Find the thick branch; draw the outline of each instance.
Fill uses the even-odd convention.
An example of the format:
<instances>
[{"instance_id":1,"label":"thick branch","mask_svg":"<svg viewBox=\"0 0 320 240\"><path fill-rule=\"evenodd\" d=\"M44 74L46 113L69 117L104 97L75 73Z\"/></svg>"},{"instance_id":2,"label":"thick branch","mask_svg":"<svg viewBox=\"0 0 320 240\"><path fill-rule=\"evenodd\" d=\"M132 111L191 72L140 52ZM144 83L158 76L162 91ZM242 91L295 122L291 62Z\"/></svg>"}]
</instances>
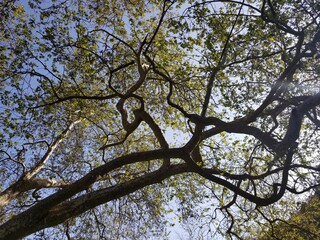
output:
<instances>
[{"instance_id":1,"label":"thick branch","mask_svg":"<svg viewBox=\"0 0 320 240\"><path fill-rule=\"evenodd\" d=\"M145 175L130 181L108 188L87 194L59 205L54 205L49 209L43 209L41 205L37 204L32 208L32 212L28 212L28 214L21 214L4 224L0 228L0 239L17 239L28 235L32 233L47 227L54 226L68 219L68 218L76 216L86 211L99 205L121 197L131 193L146 186L158 183L171 176L178 174L183 173L188 171L188 167L185 163L184 165L176 165L166 169L162 168L154 172L146 174ZM39 211L44 211L40 214L35 214Z\"/></svg>"},{"instance_id":2,"label":"thick branch","mask_svg":"<svg viewBox=\"0 0 320 240\"><path fill-rule=\"evenodd\" d=\"M289 122L287 130L282 142L281 143L278 148L281 152L282 154L286 153L284 152L296 143L295 142L299 137L301 127L304 116L309 111L319 105L320 105L320 92L319 92L313 96L311 96L308 98L303 102L296 108L292 110L289 120Z\"/></svg>"},{"instance_id":3,"label":"thick branch","mask_svg":"<svg viewBox=\"0 0 320 240\"><path fill-rule=\"evenodd\" d=\"M23 175L20 179L21 180L27 180L36 175L42 168L54 151L59 145L66 136L68 135L75 125L81 122L81 120L76 120L68 125L66 129L59 135L56 138L53 142L48 148L46 152L39 162L30 170L24 174Z\"/></svg>"},{"instance_id":4,"label":"thick branch","mask_svg":"<svg viewBox=\"0 0 320 240\"><path fill-rule=\"evenodd\" d=\"M288 178L288 174L289 172L293 154L293 149L291 149L287 155L284 165L282 176L282 180L280 184L280 189L275 184L275 188L273 193L271 196L264 198L257 196L243 190L239 187L233 184L228 181L221 178L213 175L209 173L195 163L189 155L185 155L184 159L190 167L192 171L197 173L206 179L225 187L242 197L254 203L258 206L266 206L278 201L282 197L285 192L287 186Z\"/></svg>"},{"instance_id":5,"label":"thick branch","mask_svg":"<svg viewBox=\"0 0 320 240\"><path fill-rule=\"evenodd\" d=\"M169 145L164 137L160 128L150 115L145 111L141 109L139 109L134 111L135 115L137 115L141 117L141 119L147 123L153 132L159 143L162 149L168 149L169 147ZM164 161L165 166L167 166L170 164L170 160L169 158L165 158Z\"/></svg>"},{"instance_id":6,"label":"thick branch","mask_svg":"<svg viewBox=\"0 0 320 240\"><path fill-rule=\"evenodd\" d=\"M135 153L120 157L99 167L94 169L80 179L54 194L44 199L24 212L14 217L0 227L0 236L4 239L13 239L15 238L3 237L9 234L8 236L16 236L17 232L29 232L31 228L35 228L39 221L47 216L49 212L49 210L68 199L86 189L95 182L102 178L111 171L125 165L139 162L167 158L181 158L184 154L184 150L180 147L175 149L166 149ZM166 169L160 171L161 175L166 173Z\"/></svg>"},{"instance_id":7,"label":"thick branch","mask_svg":"<svg viewBox=\"0 0 320 240\"><path fill-rule=\"evenodd\" d=\"M32 179L20 181L17 182L8 188L0 194L0 208L4 207L6 205L12 200L14 199L21 194L25 192L33 189L50 188L63 188L67 186L68 184L64 182L49 179L35 178L37 179Z\"/></svg>"},{"instance_id":8,"label":"thick branch","mask_svg":"<svg viewBox=\"0 0 320 240\"><path fill-rule=\"evenodd\" d=\"M39 185L39 187L50 187L46 186L50 181L53 188L53 180L47 180L48 181L45 185L44 182L40 183L40 179L32 179L35 175L39 173L52 154L59 145L63 140L70 132L76 124L82 120L78 120L69 124L69 126L59 135L55 139L52 144L50 144L47 150L39 162L36 163L33 168L26 172L22 174L19 180L13 184L8 188L0 194L0 208L6 205L12 200L20 194L31 189L36 188L35 185Z\"/></svg>"}]
</instances>

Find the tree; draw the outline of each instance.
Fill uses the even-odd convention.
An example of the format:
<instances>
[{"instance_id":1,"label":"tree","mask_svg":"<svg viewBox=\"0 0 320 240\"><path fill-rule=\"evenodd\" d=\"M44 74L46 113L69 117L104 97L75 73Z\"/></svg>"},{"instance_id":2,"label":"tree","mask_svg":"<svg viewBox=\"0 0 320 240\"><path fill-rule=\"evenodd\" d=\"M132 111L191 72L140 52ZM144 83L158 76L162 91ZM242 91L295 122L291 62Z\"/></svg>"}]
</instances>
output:
<instances>
[{"instance_id":1,"label":"tree","mask_svg":"<svg viewBox=\"0 0 320 240\"><path fill-rule=\"evenodd\" d=\"M127 238L131 239L166 236L166 214L172 211L172 202L179 208L181 220L199 219L206 234L221 234L231 238L246 238L252 221L263 218L269 209L277 209L280 203L291 203L295 195L309 192L319 186L319 110L320 4L317 0L294 1L251 0L237 1L128 0L112 1L30 1L3 1L0 6L1 16L0 74L1 78L1 172L2 192L0 196L1 212L0 239L18 239L31 234L46 235L54 233L60 238ZM273 211L274 217L279 216L280 211Z\"/></svg>"},{"instance_id":2,"label":"tree","mask_svg":"<svg viewBox=\"0 0 320 240\"><path fill-rule=\"evenodd\" d=\"M319 195L312 195L307 201L302 203L300 207L299 211L295 212L287 221L280 219L269 220L272 227L268 231L260 233L262 236L258 239L273 239L271 238L280 239L299 239L303 240L308 239L315 239L319 238L320 234L319 226L320 218L320 202Z\"/></svg>"}]
</instances>

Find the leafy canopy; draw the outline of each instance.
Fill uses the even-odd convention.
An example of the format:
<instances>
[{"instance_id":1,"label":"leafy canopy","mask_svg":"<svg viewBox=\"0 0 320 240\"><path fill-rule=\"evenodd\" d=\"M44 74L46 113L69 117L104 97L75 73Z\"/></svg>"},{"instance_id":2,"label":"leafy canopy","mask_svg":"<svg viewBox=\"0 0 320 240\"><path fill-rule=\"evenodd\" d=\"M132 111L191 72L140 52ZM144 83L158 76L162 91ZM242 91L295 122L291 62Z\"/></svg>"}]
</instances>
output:
<instances>
[{"instance_id":1,"label":"leafy canopy","mask_svg":"<svg viewBox=\"0 0 320 240\"><path fill-rule=\"evenodd\" d=\"M0 195L1 217L0 235L2 239L16 239L32 234L44 237L53 233L59 238L134 239L167 238L170 221L167 214L174 213L189 230L192 222L193 232L206 237L249 238L259 229L263 230L273 223L270 219L286 218L282 211L286 205L293 210L297 195L309 193L319 185L320 123L319 61L320 55L320 3L315 0L276 0L211 1L177 0L148 1L132 0L71 1L5 0L0 3L0 112L0 149L2 191Z\"/></svg>"},{"instance_id":2,"label":"leafy canopy","mask_svg":"<svg viewBox=\"0 0 320 240\"><path fill-rule=\"evenodd\" d=\"M299 211L295 211L288 220L278 219L273 219L269 222L272 227L266 232L262 232L260 239L273 239L271 238L280 239L295 239L299 240L312 239L317 239L320 235L319 225L320 215L320 206L319 195L317 194L308 198L306 202L300 203L300 207Z\"/></svg>"}]
</instances>

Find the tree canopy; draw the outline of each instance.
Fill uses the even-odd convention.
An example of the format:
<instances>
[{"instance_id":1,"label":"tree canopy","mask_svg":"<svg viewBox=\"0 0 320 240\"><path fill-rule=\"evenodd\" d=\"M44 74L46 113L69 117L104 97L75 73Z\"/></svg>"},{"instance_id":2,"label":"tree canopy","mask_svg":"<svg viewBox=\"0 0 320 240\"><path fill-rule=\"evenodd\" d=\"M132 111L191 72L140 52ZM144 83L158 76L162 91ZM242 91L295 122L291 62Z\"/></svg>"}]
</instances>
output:
<instances>
[{"instance_id":1,"label":"tree canopy","mask_svg":"<svg viewBox=\"0 0 320 240\"><path fill-rule=\"evenodd\" d=\"M294 239L298 240L315 239L319 238L320 234L320 195L314 195L309 198L306 202L300 203L300 209L292 214L288 220L278 219L271 219L271 227L267 232L263 232L259 238L260 240L277 239Z\"/></svg>"},{"instance_id":2,"label":"tree canopy","mask_svg":"<svg viewBox=\"0 0 320 240\"><path fill-rule=\"evenodd\" d=\"M30 1L5 0L0 3L0 127L0 179L2 183L0 198L0 239L18 239L29 235L73 239L135 239L168 238L168 214L175 213L181 221L209 237L222 236L228 239L250 239L256 230L268 228L273 223L270 219L286 219L300 197L311 193L319 186L320 126L320 4L318 0L213 0L209 1L181 0L72 0Z\"/></svg>"}]
</instances>

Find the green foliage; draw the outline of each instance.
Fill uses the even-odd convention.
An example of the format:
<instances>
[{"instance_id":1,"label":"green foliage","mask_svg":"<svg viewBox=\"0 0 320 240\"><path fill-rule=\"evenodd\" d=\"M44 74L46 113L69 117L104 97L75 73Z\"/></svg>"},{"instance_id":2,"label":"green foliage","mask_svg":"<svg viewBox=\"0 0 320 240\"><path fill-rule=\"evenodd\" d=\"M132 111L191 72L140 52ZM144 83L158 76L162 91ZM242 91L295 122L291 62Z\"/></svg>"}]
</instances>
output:
<instances>
[{"instance_id":1,"label":"green foliage","mask_svg":"<svg viewBox=\"0 0 320 240\"><path fill-rule=\"evenodd\" d=\"M304 202L299 204L299 210L293 213L288 220L273 220L270 224L271 226L267 232L262 232L260 237L257 239L295 239L300 240L311 239L315 239L319 238L320 234L320 200L318 195L313 195Z\"/></svg>"},{"instance_id":2,"label":"green foliage","mask_svg":"<svg viewBox=\"0 0 320 240\"><path fill-rule=\"evenodd\" d=\"M267 219L287 219L280 210L294 208L295 195L310 191L318 186L319 126L319 58L320 54L319 5L317 0L299 1L250 0L246 1L118 0L87 1L75 0L30 1L6 0L0 3L0 177L2 187L0 197L1 219L0 238L15 239L30 234L43 238L55 234L56 238L85 239L92 236L103 239L135 239L168 238L168 214L175 214L180 222L193 237L214 238L225 236L226 239L245 238L257 228L256 222L268 223ZM311 214L311 206L318 207L311 197L308 206L291 216L289 223L295 225L302 225L318 216ZM274 235L286 233L287 226L276 221ZM309 232L318 233L317 227L310 222ZM271 232L265 231L267 238Z\"/></svg>"}]
</instances>

